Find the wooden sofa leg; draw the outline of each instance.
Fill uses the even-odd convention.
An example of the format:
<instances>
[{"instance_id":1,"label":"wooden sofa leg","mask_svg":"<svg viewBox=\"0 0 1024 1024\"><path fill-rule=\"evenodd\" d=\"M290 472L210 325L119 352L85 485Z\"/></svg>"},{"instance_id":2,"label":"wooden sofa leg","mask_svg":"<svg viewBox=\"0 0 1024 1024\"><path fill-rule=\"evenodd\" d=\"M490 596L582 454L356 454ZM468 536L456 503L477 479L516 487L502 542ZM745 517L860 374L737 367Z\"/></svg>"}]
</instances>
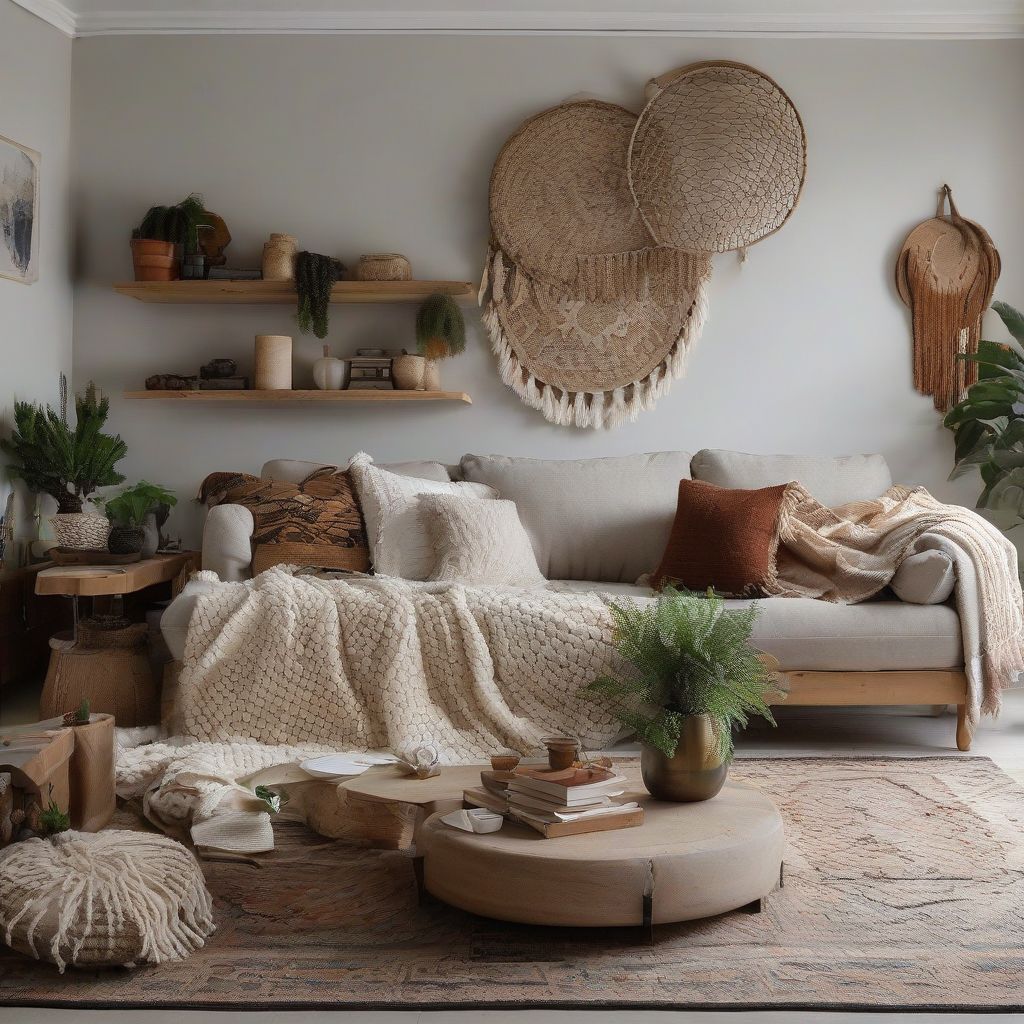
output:
<instances>
[{"instance_id":1,"label":"wooden sofa leg","mask_svg":"<svg viewBox=\"0 0 1024 1024\"><path fill-rule=\"evenodd\" d=\"M959 750L965 752L970 750L973 738L973 726L969 721L967 715L967 707L964 703L957 706L957 721L956 736L957 746Z\"/></svg>"}]
</instances>

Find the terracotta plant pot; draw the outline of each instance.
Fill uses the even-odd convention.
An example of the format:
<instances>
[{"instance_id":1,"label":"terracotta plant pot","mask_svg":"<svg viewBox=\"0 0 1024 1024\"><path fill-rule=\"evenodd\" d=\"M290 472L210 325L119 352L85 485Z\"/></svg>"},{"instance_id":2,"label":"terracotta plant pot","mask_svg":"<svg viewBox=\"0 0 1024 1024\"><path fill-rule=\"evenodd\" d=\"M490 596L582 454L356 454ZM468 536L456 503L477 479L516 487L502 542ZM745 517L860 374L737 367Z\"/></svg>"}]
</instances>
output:
<instances>
[{"instance_id":1,"label":"terracotta plant pot","mask_svg":"<svg viewBox=\"0 0 1024 1024\"><path fill-rule=\"evenodd\" d=\"M132 239L131 244L135 277L135 281L166 281L177 280L180 275L180 261L176 258L175 247L173 243L152 239Z\"/></svg>"},{"instance_id":2,"label":"terracotta plant pot","mask_svg":"<svg viewBox=\"0 0 1024 1024\"><path fill-rule=\"evenodd\" d=\"M651 795L660 800L679 802L696 802L712 798L722 789L729 767L718 755L714 723L710 715L692 715L684 718L675 755L671 759L655 748L644 745L641 756L641 772L644 783Z\"/></svg>"}]
</instances>

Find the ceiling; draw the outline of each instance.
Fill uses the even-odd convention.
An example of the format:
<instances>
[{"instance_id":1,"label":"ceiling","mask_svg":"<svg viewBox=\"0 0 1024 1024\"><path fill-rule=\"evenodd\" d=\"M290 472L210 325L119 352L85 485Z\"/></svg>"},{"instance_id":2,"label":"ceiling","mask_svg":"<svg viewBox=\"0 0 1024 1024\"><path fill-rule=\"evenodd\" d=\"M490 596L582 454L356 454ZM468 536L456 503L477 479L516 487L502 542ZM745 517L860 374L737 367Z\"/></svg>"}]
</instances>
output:
<instances>
[{"instance_id":1,"label":"ceiling","mask_svg":"<svg viewBox=\"0 0 1024 1024\"><path fill-rule=\"evenodd\" d=\"M1024 0L844 0L790 0L781 3L762 0L589 0L433 0L379 0L233 0L13 0L21 6L72 36L130 34L256 33L426 33L655 34L723 36L946 38L1024 38Z\"/></svg>"}]
</instances>

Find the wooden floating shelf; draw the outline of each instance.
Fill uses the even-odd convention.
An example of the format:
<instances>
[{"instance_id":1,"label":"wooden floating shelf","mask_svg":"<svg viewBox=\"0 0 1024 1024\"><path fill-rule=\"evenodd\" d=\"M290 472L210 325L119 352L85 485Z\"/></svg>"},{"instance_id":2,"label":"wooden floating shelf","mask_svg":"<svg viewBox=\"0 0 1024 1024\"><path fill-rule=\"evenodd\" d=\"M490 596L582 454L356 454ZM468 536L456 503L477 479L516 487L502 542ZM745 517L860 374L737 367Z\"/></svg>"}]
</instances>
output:
<instances>
[{"instance_id":1,"label":"wooden floating shelf","mask_svg":"<svg viewBox=\"0 0 1024 1024\"><path fill-rule=\"evenodd\" d=\"M296 291L292 282L260 280L238 281L204 280L180 280L169 282L128 282L113 285L115 291L143 302L174 304L296 304ZM466 300L475 294L475 287L471 282L448 281L343 281L335 284L332 290L331 303L385 303L418 302L437 292Z\"/></svg>"},{"instance_id":2,"label":"wooden floating shelf","mask_svg":"<svg viewBox=\"0 0 1024 1024\"><path fill-rule=\"evenodd\" d=\"M259 403L266 404L299 403L380 403L457 402L472 404L471 396L465 392L443 391L358 390L327 391L323 390L206 390L144 390L124 392L123 397L129 399L218 403Z\"/></svg>"}]
</instances>

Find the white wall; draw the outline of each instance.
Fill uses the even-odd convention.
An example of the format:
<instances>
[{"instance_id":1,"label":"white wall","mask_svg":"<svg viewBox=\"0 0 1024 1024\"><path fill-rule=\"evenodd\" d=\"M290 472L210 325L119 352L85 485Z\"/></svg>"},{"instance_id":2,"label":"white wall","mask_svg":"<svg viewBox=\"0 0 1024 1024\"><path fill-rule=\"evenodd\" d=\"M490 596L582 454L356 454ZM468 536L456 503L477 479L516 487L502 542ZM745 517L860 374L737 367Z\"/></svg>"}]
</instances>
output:
<instances>
[{"instance_id":1,"label":"white wall","mask_svg":"<svg viewBox=\"0 0 1024 1024\"><path fill-rule=\"evenodd\" d=\"M59 372L71 373L72 286L71 219L69 204L70 174L70 101L71 39L8 0L0 0L0 134L41 153L40 180L39 280L29 285L0 278L0 434L10 434L14 399L57 403ZM29 527L29 501L20 489L15 511L21 537ZM5 470L0 468L0 512L4 507L11 487ZM6 458L0 452L0 466Z\"/></svg>"},{"instance_id":2,"label":"white wall","mask_svg":"<svg viewBox=\"0 0 1024 1024\"><path fill-rule=\"evenodd\" d=\"M923 482L942 496L973 502L975 483L946 484L952 445L928 399L912 391L908 314L892 288L894 258L908 229L933 212L936 187L949 180L963 213L988 227L1003 255L1004 272L996 296L1024 304L1024 142L1018 120L1024 89L1024 41L929 42L568 37L93 37L76 41L73 60L75 187L83 271L75 303L75 380L93 379L114 393L138 387L153 372L194 372L210 356L235 356L247 369L254 333L295 333L297 383L306 382L321 343L298 335L288 307L183 307L144 305L111 293L110 282L131 277L128 234L150 203L173 201L196 189L229 222L234 265L254 265L269 231L294 232L304 247L352 260L366 251L405 251L420 277L477 279L487 239L486 197L489 168L503 140L527 116L581 91L638 107L646 78L695 59L726 58L752 63L777 79L793 98L808 129L809 169L802 205L781 232L754 248L742 268L731 254L717 258L710 319L684 380L635 424L605 434L550 426L502 386L473 310L469 351L444 367L444 385L472 392L473 407L209 407L115 401L111 424L129 441L128 473L167 484L189 498L206 472L221 469L253 470L274 455L341 461L361 448L384 460L428 456L453 461L467 450L565 458L711 445L760 452L885 452L899 480ZM362 345L411 346L412 309L334 306L330 341L343 355ZM176 519L193 541L198 515L187 506Z\"/></svg>"}]
</instances>

